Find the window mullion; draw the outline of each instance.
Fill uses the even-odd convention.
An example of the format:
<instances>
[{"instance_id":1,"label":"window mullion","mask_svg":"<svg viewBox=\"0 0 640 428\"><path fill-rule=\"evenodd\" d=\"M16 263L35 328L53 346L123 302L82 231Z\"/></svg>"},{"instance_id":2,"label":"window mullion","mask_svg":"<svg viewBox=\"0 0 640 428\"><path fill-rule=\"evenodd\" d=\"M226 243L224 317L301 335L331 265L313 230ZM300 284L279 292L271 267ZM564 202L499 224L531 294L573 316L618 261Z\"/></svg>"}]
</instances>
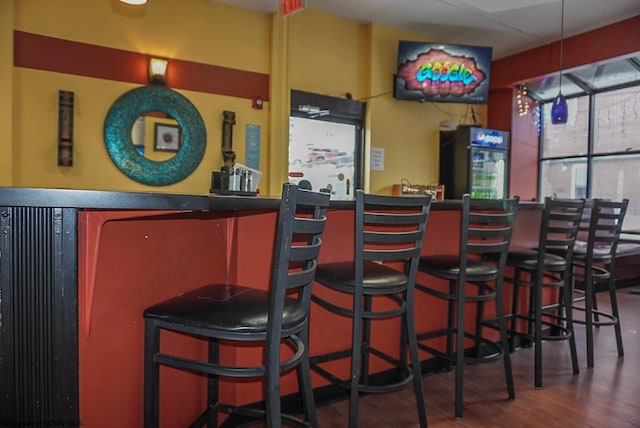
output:
<instances>
[{"instance_id":1,"label":"window mullion","mask_svg":"<svg viewBox=\"0 0 640 428\"><path fill-rule=\"evenodd\" d=\"M587 129L588 133L587 150L587 173L586 194L588 198L592 197L593 162L593 157L595 144L594 140L595 136L595 94L589 94L589 105L588 124Z\"/></svg>"}]
</instances>

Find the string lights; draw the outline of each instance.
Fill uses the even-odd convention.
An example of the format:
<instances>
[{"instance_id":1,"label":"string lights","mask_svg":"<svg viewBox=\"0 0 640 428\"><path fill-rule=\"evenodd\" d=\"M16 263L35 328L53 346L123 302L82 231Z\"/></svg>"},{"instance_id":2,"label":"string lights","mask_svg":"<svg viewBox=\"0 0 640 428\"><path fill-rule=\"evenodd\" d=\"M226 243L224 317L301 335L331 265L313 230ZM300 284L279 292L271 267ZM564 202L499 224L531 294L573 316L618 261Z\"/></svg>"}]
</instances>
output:
<instances>
[{"instance_id":1,"label":"string lights","mask_svg":"<svg viewBox=\"0 0 640 428\"><path fill-rule=\"evenodd\" d=\"M526 86L526 83L522 83L518 88L517 95L516 95L518 111L518 115L521 117L529 114L530 107L530 99L528 95L528 90Z\"/></svg>"}]
</instances>

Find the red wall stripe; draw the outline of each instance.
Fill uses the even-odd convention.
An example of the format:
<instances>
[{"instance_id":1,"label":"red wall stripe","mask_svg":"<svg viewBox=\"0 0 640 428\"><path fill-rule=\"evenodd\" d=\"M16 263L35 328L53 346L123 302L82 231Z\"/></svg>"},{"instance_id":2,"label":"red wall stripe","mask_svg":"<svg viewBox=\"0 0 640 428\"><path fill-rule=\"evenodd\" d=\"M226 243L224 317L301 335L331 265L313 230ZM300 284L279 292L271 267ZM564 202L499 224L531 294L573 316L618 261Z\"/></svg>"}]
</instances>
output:
<instances>
[{"instance_id":1,"label":"red wall stripe","mask_svg":"<svg viewBox=\"0 0 640 428\"><path fill-rule=\"evenodd\" d=\"M571 37L564 39L563 54L563 65L565 69L593 63L621 56L637 53L640 49L640 14L638 16ZM529 79L557 72L560 66L560 43L559 41L535 48L493 61L491 72L491 88L505 88Z\"/></svg>"},{"instance_id":2,"label":"red wall stripe","mask_svg":"<svg viewBox=\"0 0 640 428\"><path fill-rule=\"evenodd\" d=\"M144 54L34 34L15 30L14 35L14 66L132 83L143 85L148 83L147 71L148 55ZM266 101L269 99L269 75L265 74L170 58L167 76L167 87L252 99L257 96Z\"/></svg>"}]
</instances>

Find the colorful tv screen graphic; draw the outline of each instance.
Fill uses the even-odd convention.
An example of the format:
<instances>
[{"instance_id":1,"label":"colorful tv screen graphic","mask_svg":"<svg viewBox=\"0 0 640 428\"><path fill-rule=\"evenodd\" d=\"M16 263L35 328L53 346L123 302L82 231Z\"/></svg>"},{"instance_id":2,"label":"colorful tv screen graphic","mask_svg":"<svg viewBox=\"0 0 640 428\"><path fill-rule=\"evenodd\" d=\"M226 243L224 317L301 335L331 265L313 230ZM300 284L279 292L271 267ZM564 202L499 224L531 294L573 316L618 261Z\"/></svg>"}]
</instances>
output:
<instances>
[{"instance_id":1,"label":"colorful tv screen graphic","mask_svg":"<svg viewBox=\"0 0 640 428\"><path fill-rule=\"evenodd\" d=\"M488 100L490 72L492 56L492 47L468 46L450 44L400 41L398 51L398 64L395 77L394 98L399 99L418 100L440 102L456 102L474 104L486 104Z\"/></svg>"}]
</instances>

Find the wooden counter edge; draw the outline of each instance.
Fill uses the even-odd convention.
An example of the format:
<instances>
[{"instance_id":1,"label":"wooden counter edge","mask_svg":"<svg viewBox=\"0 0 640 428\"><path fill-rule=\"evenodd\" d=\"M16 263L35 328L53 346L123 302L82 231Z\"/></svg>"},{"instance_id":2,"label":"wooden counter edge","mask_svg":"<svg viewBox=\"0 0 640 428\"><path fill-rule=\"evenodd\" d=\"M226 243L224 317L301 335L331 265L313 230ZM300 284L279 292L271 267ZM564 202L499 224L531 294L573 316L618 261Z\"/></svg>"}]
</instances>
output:
<instances>
[{"instance_id":1,"label":"wooden counter edge","mask_svg":"<svg viewBox=\"0 0 640 428\"><path fill-rule=\"evenodd\" d=\"M59 207L63 208L96 209L158 210L184 210L203 211L226 210L275 210L279 205L279 197L251 196L191 195L152 192L129 192L90 190L13 187L0 187L0 206ZM432 210L453 210L458 209L459 201L453 200L446 200L432 202ZM336 200L331 202L331 209L354 209L354 200ZM541 204L533 202L525 202L520 204L520 209L540 209Z\"/></svg>"}]
</instances>

